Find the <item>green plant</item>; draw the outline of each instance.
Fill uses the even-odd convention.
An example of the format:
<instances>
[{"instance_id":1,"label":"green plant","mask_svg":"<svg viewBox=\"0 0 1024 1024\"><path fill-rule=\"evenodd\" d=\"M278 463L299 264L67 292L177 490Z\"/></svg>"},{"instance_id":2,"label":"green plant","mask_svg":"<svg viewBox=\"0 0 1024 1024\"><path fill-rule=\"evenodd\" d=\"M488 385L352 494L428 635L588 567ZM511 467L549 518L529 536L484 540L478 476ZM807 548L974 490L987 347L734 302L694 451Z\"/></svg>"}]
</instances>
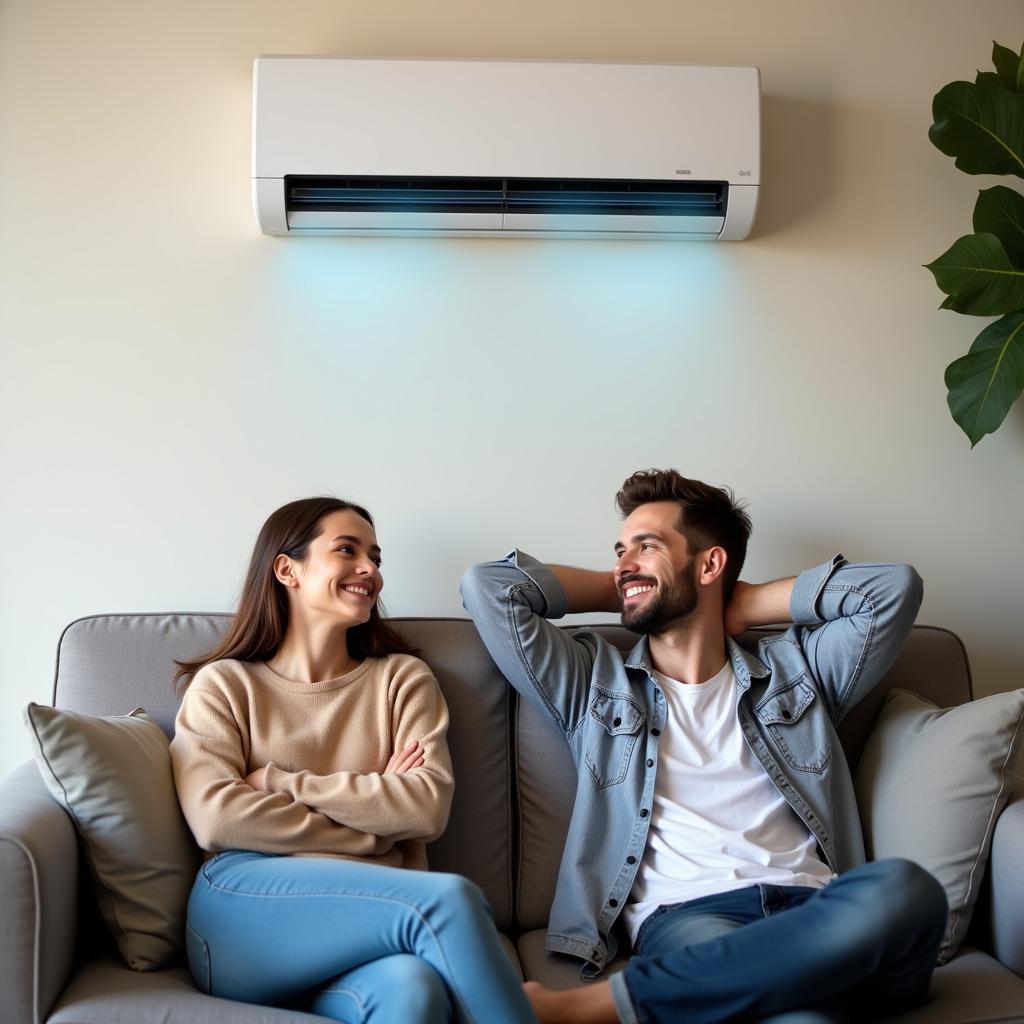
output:
<instances>
[{"instance_id":1,"label":"green plant","mask_svg":"<svg viewBox=\"0 0 1024 1024\"><path fill-rule=\"evenodd\" d=\"M973 214L974 233L960 238L944 253L927 266L946 297L940 308L977 316L1002 316L982 329L967 354L948 365L945 375L950 413L974 445L986 434L995 431L1024 390L1024 195L1004 185L980 190ZM929 139L941 152L956 158L955 166L968 174L1011 174L1024 179L1024 46L1020 54L993 42L992 60L996 71L978 72L974 83L959 81L948 84L935 95Z\"/></svg>"}]
</instances>

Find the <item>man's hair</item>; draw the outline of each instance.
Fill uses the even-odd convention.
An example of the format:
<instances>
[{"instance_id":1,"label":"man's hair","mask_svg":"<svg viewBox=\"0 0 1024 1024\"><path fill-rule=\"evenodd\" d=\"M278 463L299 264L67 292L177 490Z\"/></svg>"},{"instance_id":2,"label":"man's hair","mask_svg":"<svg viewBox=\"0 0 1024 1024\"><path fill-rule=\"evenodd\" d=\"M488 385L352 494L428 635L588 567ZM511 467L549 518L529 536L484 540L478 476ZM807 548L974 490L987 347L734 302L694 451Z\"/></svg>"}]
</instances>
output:
<instances>
[{"instance_id":1,"label":"man's hair","mask_svg":"<svg viewBox=\"0 0 1024 1024\"><path fill-rule=\"evenodd\" d=\"M623 518L627 517L639 506L654 502L674 502L679 505L680 513L676 528L686 539L691 550L698 551L719 545L726 551L727 561L724 573L724 597L727 601L741 572L752 526L750 518L728 488L715 487L693 479L685 478L674 469L664 470L649 469L634 472L623 484L616 496L616 502Z\"/></svg>"}]
</instances>

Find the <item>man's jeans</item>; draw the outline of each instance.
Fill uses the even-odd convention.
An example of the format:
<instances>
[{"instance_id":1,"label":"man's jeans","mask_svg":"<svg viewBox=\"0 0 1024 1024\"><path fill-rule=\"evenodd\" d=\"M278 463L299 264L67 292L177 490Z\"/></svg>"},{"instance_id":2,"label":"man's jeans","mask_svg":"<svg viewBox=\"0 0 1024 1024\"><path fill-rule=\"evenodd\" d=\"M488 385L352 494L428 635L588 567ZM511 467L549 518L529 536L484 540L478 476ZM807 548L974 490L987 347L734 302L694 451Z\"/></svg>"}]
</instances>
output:
<instances>
[{"instance_id":1,"label":"man's jeans","mask_svg":"<svg viewBox=\"0 0 1024 1024\"><path fill-rule=\"evenodd\" d=\"M738 1020L772 1020L774 1024L875 1020L919 1003L925 997L946 921L947 903L943 889L933 877L913 862L895 859L869 863L844 874L822 889L760 885L657 909L642 925L629 966L610 980L622 1024L702 1024Z\"/></svg>"},{"instance_id":2,"label":"man's jeans","mask_svg":"<svg viewBox=\"0 0 1024 1024\"><path fill-rule=\"evenodd\" d=\"M220 854L201 867L189 900L186 935L189 965L198 987L208 994L247 1002L296 1007L349 1024L435 1024L451 1020L466 1024L524 1024L536 1021L515 973L499 943L491 914L480 888L458 875L391 868L332 858L269 856L253 852L233 851Z\"/></svg>"}]
</instances>

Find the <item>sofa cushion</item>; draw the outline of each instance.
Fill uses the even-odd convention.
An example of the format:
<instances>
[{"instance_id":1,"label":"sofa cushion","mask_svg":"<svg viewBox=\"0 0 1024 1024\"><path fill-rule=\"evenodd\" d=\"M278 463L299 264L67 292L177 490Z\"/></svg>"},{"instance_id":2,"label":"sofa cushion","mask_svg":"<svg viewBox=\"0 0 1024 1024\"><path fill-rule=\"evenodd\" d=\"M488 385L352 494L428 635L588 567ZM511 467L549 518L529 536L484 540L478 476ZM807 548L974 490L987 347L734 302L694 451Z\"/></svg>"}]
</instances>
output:
<instances>
[{"instance_id":1,"label":"sofa cushion","mask_svg":"<svg viewBox=\"0 0 1024 1024\"><path fill-rule=\"evenodd\" d=\"M993 1024L1024 1024L1024 980L987 953L963 946L960 953L950 962L934 971L927 1001L919 1007L907 1013L885 1018L886 1024Z\"/></svg>"},{"instance_id":2,"label":"sofa cushion","mask_svg":"<svg viewBox=\"0 0 1024 1024\"><path fill-rule=\"evenodd\" d=\"M582 961L571 956L548 952L546 948L546 929L538 929L526 932L518 939L516 947L522 967L523 974L527 980L537 981L549 988L556 990L565 990L592 983L581 978ZM629 958L621 952L597 980L603 980L625 967Z\"/></svg>"},{"instance_id":3,"label":"sofa cushion","mask_svg":"<svg viewBox=\"0 0 1024 1024\"><path fill-rule=\"evenodd\" d=\"M69 813L84 844L85 852L96 886L101 913L126 963L135 970L150 971L169 963L182 946L186 903L198 864L198 852L180 810L173 783L167 738L159 725L139 708L127 716L98 717L30 704L25 714L38 767L52 796Z\"/></svg>"},{"instance_id":4,"label":"sofa cushion","mask_svg":"<svg viewBox=\"0 0 1024 1024\"><path fill-rule=\"evenodd\" d=\"M432 667L450 709L448 739L455 775L455 794L446 834L427 848L431 869L465 874L483 889L499 927L507 927L512 917L512 821L510 815L509 691L471 622L464 619L414 618L388 620ZM66 709L96 715L118 715L141 703L170 736L181 699L172 686L176 660L197 658L214 648L232 616L224 614L181 613L101 615L74 620L64 631L59 646L53 704Z\"/></svg>"},{"instance_id":5,"label":"sofa cushion","mask_svg":"<svg viewBox=\"0 0 1024 1024\"><path fill-rule=\"evenodd\" d=\"M907 857L930 870L945 888L949 904L949 917L939 956L940 964L949 960L965 936L982 881L996 819L1009 797L1011 772L1024 716L1024 690L998 694L945 710L907 690L892 691L866 744L854 781L864 828L867 854L870 858Z\"/></svg>"}]
</instances>

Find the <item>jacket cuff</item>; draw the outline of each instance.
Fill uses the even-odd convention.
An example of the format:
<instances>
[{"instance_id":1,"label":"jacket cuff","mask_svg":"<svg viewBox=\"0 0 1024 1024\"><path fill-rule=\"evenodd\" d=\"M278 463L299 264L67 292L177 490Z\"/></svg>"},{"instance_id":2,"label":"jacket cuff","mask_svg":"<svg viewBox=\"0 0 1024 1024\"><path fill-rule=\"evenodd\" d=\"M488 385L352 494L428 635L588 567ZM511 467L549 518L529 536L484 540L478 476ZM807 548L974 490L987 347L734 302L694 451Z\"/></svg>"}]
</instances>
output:
<instances>
[{"instance_id":1,"label":"jacket cuff","mask_svg":"<svg viewBox=\"0 0 1024 1024\"><path fill-rule=\"evenodd\" d=\"M836 554L832 559L802 573L797 578L792 591L790 603L791 618L794 623L804 625L820 624L826 620L818 612L818 602L826 584L838 568L847 563L843 554Z\"/></svg>"},{"instance_id":2,"label":"jacket cuff","mask_svg":"<svg viewBox=\"0 0 1024 1024\"><path fill-rule=\"evenodd\" d=\"M506 556L506 560L526 576L534 585L543 597L546 606L542 614L549 619L559 619L567 613L567 599L564 589L550 569L543 563L518 549L514 549Z\"/></svg>"}]
</instances>

